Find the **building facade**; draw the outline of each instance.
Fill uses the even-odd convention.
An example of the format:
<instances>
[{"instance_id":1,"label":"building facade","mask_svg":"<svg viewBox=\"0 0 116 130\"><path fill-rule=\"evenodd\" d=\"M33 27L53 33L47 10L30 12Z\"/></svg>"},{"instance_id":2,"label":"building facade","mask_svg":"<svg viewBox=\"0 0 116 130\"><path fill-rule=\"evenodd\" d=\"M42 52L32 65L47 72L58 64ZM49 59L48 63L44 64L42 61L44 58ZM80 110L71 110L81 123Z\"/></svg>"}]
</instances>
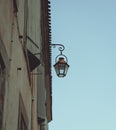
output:
<instances>
[{"instance_id":1,"label":"building facade","mask_svg":"<svg viewBox=\"0 0 116 130\"><path fill-rule=\"evenodd\" d=\"M48 124L52 119L52 99L51 70L51 50L50 46L51 42L50 17L50 2L47 0L1 0L0 3L0 130L48 130Z\"/></svg>"}]
</instances>

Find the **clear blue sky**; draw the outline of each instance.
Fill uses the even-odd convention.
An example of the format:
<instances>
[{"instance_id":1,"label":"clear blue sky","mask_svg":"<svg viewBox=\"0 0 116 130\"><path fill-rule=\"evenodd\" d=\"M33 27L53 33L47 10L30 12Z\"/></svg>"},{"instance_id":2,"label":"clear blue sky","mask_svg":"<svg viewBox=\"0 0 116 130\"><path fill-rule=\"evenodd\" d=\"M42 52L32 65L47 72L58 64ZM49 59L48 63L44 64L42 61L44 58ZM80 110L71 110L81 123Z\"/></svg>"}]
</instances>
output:
<instances>
[{"instance_id":1,"label":"clear blue sky","mask_svg":"<svg viewBox=\"0 0 116 130\"><path fill-rule=\"evenodd\" d=\"M53 120L49 126L49 130L116 130L116 0L51 0L52 27L52 42L64 44L66 48L64 53L68 58L70 66L69 70L65 78L58 78L53 69L53 85L52 83L53 91ZM57 48L53 49L53 63L55 57L58 53Z\"/></svg>"}]
</instances>

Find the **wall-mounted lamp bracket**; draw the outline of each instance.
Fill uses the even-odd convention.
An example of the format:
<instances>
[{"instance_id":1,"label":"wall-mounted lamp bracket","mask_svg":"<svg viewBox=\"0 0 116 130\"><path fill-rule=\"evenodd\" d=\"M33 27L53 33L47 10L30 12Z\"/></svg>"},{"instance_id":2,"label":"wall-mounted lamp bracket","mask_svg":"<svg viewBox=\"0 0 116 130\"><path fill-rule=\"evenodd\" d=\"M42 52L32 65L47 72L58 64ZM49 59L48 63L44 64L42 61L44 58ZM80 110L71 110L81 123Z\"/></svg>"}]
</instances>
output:
<instances>
[{"instance_id":1,"label":"wall-mounted lamp bracket","mask_svg":"<svg viewBox=\"0 0 116 130\"><path fill-rule=\"evenodd\" d=\"M59 48L58 48L60 52L61 55L62 53L63 52L65 48L64 45L60 44L50 44L51 47L52 45L55 49L56 46L59 46Z\"/></svg>"}]
</instances>

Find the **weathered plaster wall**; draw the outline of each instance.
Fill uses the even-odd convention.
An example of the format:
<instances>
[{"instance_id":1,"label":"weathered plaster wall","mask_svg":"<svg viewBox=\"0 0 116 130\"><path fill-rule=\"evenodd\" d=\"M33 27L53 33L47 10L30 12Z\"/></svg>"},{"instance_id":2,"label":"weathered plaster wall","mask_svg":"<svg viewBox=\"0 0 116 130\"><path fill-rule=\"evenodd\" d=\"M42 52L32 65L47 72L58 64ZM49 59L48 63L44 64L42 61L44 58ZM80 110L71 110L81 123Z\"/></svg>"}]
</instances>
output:
<instances>
[{"instance_id":1,"label":"weathered plaster wall","mask_svg":"<svg viewBox=\"0 0 116 130\"><path fill-rule=\"evenodd\" d=\"M45 31L42 35L41 29L42 24L46 29L46 26L48 26L41 23L42 22L41 17L45 17L44 23L45 23L49 22L47 21L48 17L46 17L47 13L48 12L42 13L46 16L40 16L42 15L41 11L45 10L48 11L45 9L41 9L41 0L15 0L18 2L17 5L17 12L14 12L13 0L1 0L0 3L0 47L4 48L2 51L0 48L0 53L2 53L2 56L5 62L7 72L6 73L6 84L4 112L3 126L3 130L17 130L18 125L18 121L19 109L20 108L19 103L21 101L23 102L25 110L25 114L27 117L27 124L28 130L39 130L40 128L40 124L38 123L37 114L37 103L38 97L37 95L38 79L37 75L31 77L35 79L33 81L30 81L30 75L27 62L27 58L24 52L26 46L33 54L39 53L35 56L41 61L43 54L41 56L41 52L45 51L46 56L49 52L45 49L49 47L44 44L45 40L48 46L48 42L46 39L46 35L44 40L43 41L42 36L44 37L44 33L48 33L49 30ZM46 112L50 111L48 115L50 115L49 120L50 122L51 118L51 105L49 109L49 107L44 108L45 110L45 125L47 126L48 120L47 121ZM25 38L24 40L26 29L27 27L27 34L31 39L37 46L35 46L27 37L27 44L25 44ZM42 93L45 94L44 100L48 100L47 101L50 106L51 104L50 105L51 100L51 96L50 99L47 95L47 99L46 99L46 95L47 91ZM50 87L48 86L47 92L50 93ZM32 72L37 73L38 73L37 69L36 69ZM49 81L44 79L43 82L44 82L44 80L49 84ZM47 56L46 63L47 63L49 59ZM42 63L43 67L45 67L45 63ZM26 23L26 16L27 18L27 26ZM28 11L24 8L27 7ZM32 101L33 96L35 99ZM46 5L48 1L46 0ZM44 78L45 74L43 74ZM45 87L44 85L41 87ZM39 100L43 100L43 97L42 99ZM47 8L47 6L44 7ZM44 106L44 101L43 104Z\"/></svg>"},{"instance_id":2,"label":"weathered plaster wall","mask_svg":"<svg viewBox=\"0 0 116 130\"><path fill-rule=\"evenodd\" d=\"M0 37L2 42L0 42L5 48L8 55L9 65L9 72L7 73L6 90L5 94L6 93L5 97L6 97L5 101L4 116L3 129L6 130L16 130L18 126L18 122L19 104L19 94L20 96L21 94L24 105L26 112L26 113L28 120L28 126L29 130L31 130L31 87L30 85L28 73L27 66L23 49L23 40L18 37L21 35L23 35L24 29L24 0L20 0L18 5L18 9L17 16L13 11L13 5L12 0L1 0L0 5ZM3 57L4 59L4 54Z\"/></svg>"}]
</instances>

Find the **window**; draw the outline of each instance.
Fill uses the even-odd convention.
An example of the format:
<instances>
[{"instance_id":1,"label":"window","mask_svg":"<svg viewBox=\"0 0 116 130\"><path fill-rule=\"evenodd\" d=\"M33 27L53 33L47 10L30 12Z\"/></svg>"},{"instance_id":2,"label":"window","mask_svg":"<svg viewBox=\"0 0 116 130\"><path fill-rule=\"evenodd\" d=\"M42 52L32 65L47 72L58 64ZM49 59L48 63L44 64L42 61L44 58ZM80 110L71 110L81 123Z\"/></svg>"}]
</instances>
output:
<instances>
[{"instance_id":1,"label":"window","mask_svg":"<svg viewBox=\"0 0 116 130\"><path fill-rule=\"evenodd\" d=\"M2 129L3 113L4 102L5 88L5 67L1 54L0 55L0 130Z\"/></svg>"}]
</instances>

